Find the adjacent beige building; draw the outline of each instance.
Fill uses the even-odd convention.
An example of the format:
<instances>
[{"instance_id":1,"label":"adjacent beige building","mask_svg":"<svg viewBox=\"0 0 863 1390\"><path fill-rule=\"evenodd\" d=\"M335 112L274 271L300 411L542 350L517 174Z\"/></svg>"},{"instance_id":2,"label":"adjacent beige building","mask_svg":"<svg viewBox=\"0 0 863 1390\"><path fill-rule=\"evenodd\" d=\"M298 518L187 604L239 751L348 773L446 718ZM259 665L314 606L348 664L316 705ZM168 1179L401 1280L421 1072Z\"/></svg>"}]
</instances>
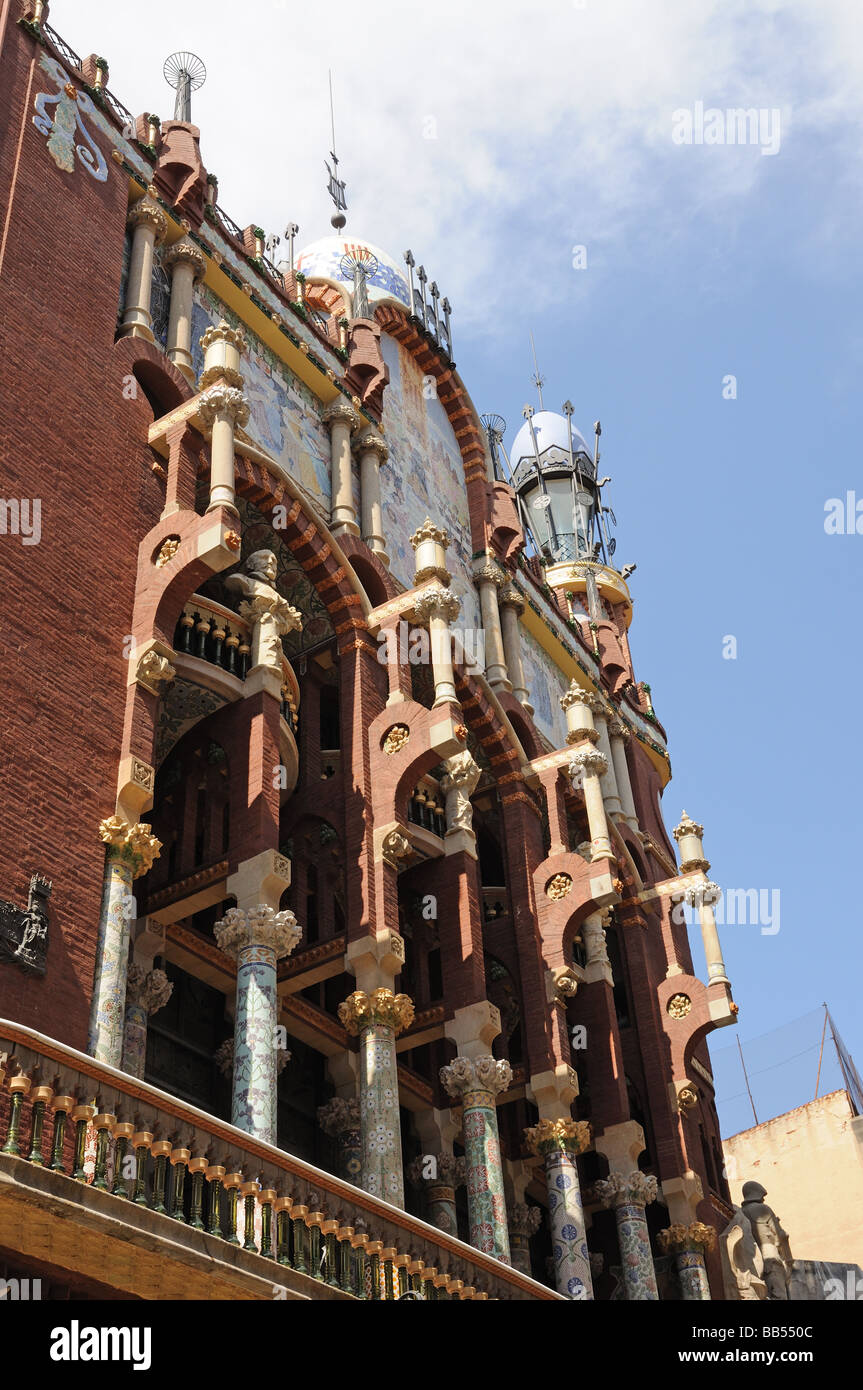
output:
<instances>
[{"instance_id":1,"label":"adjacent beige building","mask_svg":"<svg viewBox=\"0 0 863 1390\"><path fill-rule=\"evenodd\" d=\"M863 1117L855 1114L848 1092L843 1088L724 1140L727 1179L735 1206L741 1204L743 1183L758 1180L767 1189L767 1200L788 1233L794 1259L863 1265Z\"/></svg>"}]
</instances>

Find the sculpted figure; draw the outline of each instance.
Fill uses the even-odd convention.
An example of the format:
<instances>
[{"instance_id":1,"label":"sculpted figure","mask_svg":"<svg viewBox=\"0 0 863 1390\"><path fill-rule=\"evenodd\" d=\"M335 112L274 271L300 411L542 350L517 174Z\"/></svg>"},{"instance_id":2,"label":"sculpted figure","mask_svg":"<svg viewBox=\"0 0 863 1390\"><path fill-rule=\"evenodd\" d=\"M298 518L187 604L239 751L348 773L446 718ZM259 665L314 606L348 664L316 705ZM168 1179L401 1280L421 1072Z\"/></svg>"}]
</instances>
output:
<instances>
[{"instance_id":1,"label":"sculpted figure","mask_svg":"<svg viewBox=\"0 0 863 1390\"><path fill-rule=\"evenodd\" d=\"M239 608L239 615L252 625L252 666L263 665L271 667L281 673L283 652L281 637L291 631L302 628L301 614L280 595L275 587L278 560L271 550L262 549L251 554L245 562L244 570L229 577L225 582L225 588L244 596Z\"/></svg>"},{"instance_id":2,"label":"sculpted figure","mask_svg":"<svg viewBox=\"0 0 863 1390\"><path fill-rule=\"evenodd\" d=\"M743 1185L741 1211L748 1221L763 1260L763 1278L767 1288L767 1298L772 1301L788 1301L793 1265L793 1260L787 1235L774 1211L763 1201L767 1190L758 1182L750 1181Z\"/></svg>"},{"instance_id":3,"label":"sculpted figure","mask_svg":"<svg viewBox=\"0 0 863 1390\"><path fill-rule=\"evenodd\" d=\"M448 830L459 829L472 830L472 809L470 798L480 777L480 769L469 750L466 749L446 760L447 773L441 781L441 789L446 798L446 817Z\"/></svg>"}]
</instances>

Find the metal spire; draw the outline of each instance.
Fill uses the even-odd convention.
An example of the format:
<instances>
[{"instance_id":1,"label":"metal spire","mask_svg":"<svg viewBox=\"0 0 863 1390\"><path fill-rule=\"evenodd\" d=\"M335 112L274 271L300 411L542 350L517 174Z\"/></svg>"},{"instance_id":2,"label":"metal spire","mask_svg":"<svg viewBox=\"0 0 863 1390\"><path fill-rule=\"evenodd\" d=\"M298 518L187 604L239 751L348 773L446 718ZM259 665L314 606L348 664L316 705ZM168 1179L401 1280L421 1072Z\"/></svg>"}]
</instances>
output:
<instances>
[{"instance_id":1,"label":"metal spire","mask_svg":"<svg viewBox=\"0 0 863 1390\"><path fill-rule=\"evenodd\" d=\"M532 379L538 393L540 412L544 409L542 392L542 388L545 383L545 379L541 374L538 367L533 334L534 333L530 332L530 339L534 365L534 375Z\"/></svg>"},{"instance_id":2,"label":"metal spire","mask_svg":"<svg viewBox=\"0 0 863 1390\"><path fill-rule=\"evenodd\" d=\"M332 166L325 161L329 177L328 192L335 206L336 210L331 219L331 225L337 230L341 230L346 224L346 214L345 181L338 178L338 160L335 150L334 107L331 69L328 74L330 104L332 148L330 154Z\"/></svg>"},{"instance_id":3,"label":"metal spire","mask_svg":"<svg viewBox=\"0 0 863 1390\"><path fill-rule=\"evenodd\" d=\"M206 79L206 69L202 60L196 55L190 52L176 52L168 57L163 66L163 74L167 83L175 89L176 93L174 115L174 121L191 123L191 93L201 87Z\"/></svg>"}]
</instances>

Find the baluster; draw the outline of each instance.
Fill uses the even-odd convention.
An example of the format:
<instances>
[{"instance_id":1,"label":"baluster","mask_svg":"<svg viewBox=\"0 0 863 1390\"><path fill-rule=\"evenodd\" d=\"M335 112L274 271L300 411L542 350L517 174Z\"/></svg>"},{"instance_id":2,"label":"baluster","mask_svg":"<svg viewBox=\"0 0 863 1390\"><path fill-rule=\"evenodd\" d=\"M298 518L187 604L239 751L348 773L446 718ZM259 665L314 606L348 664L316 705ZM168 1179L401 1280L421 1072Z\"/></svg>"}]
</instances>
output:
<instances>
[{"instance_id":1,"label":"baluster","mask_svg":"<svg viewBox=\"0 0 863 1390\"><path fill-rule=\"evenodd\" d=\"M95 1113L95 1105L76 1105L72 1112L72 1118L76 1125L72 1178L81 1181L86 1181L86 1174L84 1166L87 1126Z\"/></svg>"},{"instance_id":2,"label":"baluster","mask_svg":"<svg viewBox=\"0 0 863 1390\"><path fill-rule=\"evenodd\" d=\"M171 1209L171 1215L173 1219L185 1223L184 1204L184 1192L186 1175L192 1154L188 1148L180 1146L172 1149L171 1160L173 1171L173 1185Z\"/></svg>"},{"instance_id":3,"label":"baluster","mask_svg":"<svg viewBox=\"0 0 863 1390\"><path fill-rule=\"evenodd\" d=\"M184 611L180 619L181 635L181 651L185 654L192 654L192 633L195 623L195 617Z\"/></svg>"},{"instance_id":4,"label":"baluster","mask_svg":"<svg viewBox=\"0 0 863 1390\"><path fill-rule=\"evenodd\" d=\"M130 1145L135 1132L135 1126L130 1122L120 1122L115 1125L113 1133L115 1142L114 1163L114 1177L112 1189L112 1194L129 1200L128 1177L125 1171L129 1158Z\"/></svg>"},{"instance_id":5,"label":"baluster","mask_svg":"<svg viewBox=\"0 0 863 1390\"><path fill-rule=\"evenodd\" d=\"M354 1288L355 1296L360 1300L365 1300L367 1296L366 1289L366 1279L367 1251L369 1239L363 1218L359 1217L355 1224L355 1235L350 1239L354 1258Z\"/></svg>"},{"instance_id":6,"label":"baluster","mask_svg":"<svg viewBox=\"0 0 863 1390\"><path fill-rule=\"evenodd\" d=\"M222 1237L222 1197L223 1183L226 1173L226 1167L219 1165L211 1165L206 1170L206 1179L208 1184L209 1200L209 1218L207 1228L208 1234Z\"/></svg>"},{"instance_id":7,"label":"baluster","mask_svg":"<svg viewBox=\"0 0 863 1390\"><path fill-rule=\"evenodd\" d=\"M451 1300L460 1300L461 1292L465 1288L464 1281L458 1278L449 1278L447 1285L447 1291Z\"/></svg>"},{"instance_id":8,"label":"baluster","mask_svg":"<svg viewBox=\"0 0 863 1390\"><path fill-rule=\"evenodd\" d=\"M211 620L206 617L202 617L197 611L194 616L196 621L195 626L195 630L197 635L195 655L200 659L207 660L206 653L207 639L210 632Z\"/></svg>"},{"instance_id":9,"label":"baluster","mask_svg":"<svg viewBox=\"0 0 863 1390\"><path fill-rule=\"evenodd\" d=\"M266 1258L275 1258L273 1243L273 1205L278 1195L274 1189L267 1187L259 1191L258 1198L261 1208L261 1241L260 1254Z\"/></svg>"},{"instance_id":10,"label":"baluster","mask_svg":"<svg viewBox=\"0 0 863 1390\"><path fill-rule=\"evenodd\" d=\"M136 1159L136 1174L133 1201L136 1205L149 1206L146 1188L147 1172L147 1161L154 1138L153 1132L145 1130L139 1130L132 1136L132 1144Z\"/></svg>"},{"instance_id":11,"label":"baluster","mask_svg":"<svg viewBox=\"0 0 863 1390\"><path fill-rule=\"evenodd\" d=\"M65 1173L65 1167L63 1155L67 1120L68 1115L75 1106L76 1102L74 1097L67 1095L58 1095L53 1098L51 1105L54 1115L51 1155L49 1166L51 1170Z\"/></svg>"},{"instance_id":12,"label":"baluster","mask_svg":"<svg viewBox=\"0 0 863 1390\"><path fill-rule=\"evenodd\" d=\"M19 1136L24 1098L31 1088L31 1077L20 1074L10 1079L9 1086L12 1096L10 1121L6 1141L1 1152L15 1156L20 1156Z\"/></svg>"},{"instance_id":13,"label":"baluster","mask_svg":"<svg viewBox=\"0 0 863 1390\"><path fill-rule=\"evenodd\" d=\"M461 1301L471 1301L475 1299L477 1294L477 1291L475 1287L471 1285L464 1285L460 1295Z\"/></svg>"},{"instance_id":14,"label":"baluster","mask_svg":"<svg viewBox=\"0 0 863 1390\"><path fill-rule=\"evenodd\" d=\"M117 1122L115 1115L107 1112L102 1112L94 1116L93 1123L97 1131L95 1166L92 1186L98 1190L109 1191L109 1186L107 1179L107 1165L110 1142L113 1130Z\"/></svg>"},{"instance_id":15,"label":"baluster","mask_svg":"<svg viewBox=\"0 0 863 1390\"><path fill-rule=\"evenodd\" d=\"M167 1171L172 1149L172 1143L168 1140L162 1139L154 1142L151 1149L154 1159L153 1194L153 1210L161 1214L168 1214L165 1202Z\"/></svg>"},{"instance_id":16,"label":"baluster","mask_svg":"<svg viewBox=\"0 0 863 1390\"><path fill-rule=\"evenodd\" d=\"M370 1275L370 1296L373 1301L381 1301L381 1253L384 1244L380 1241L369 1241L366 1250Z\"/></svg>"},{"instance_id":17,"label":"baluster","mask_svg":"<svg viewBox=\"0 0 863 1390\"><path fill-rule=\"evenodd\" d=\"M393 1274L394 1294L397 1299L408 1291L408 1267L411 1261L410 1254L397 1254L393 1262Z\"/></svg>"},{"instance_id":18,"label":"baluster","mask_svg":"<svg viewBox=\"0 0 863 1390\"><path fill-rule=\"evenodd\" d=\"M338 1288L336 1244L339 1225L338 1221L332 1218L326 1217L320 1228L324 1243L324 1279L326 1284L334 1288Z\"/></svg>"},{"instance_id":19,"label":"baluster","mask_svg":"<svg viewBox=\"0 0 863 1390\"><path fill-rule=\"evenodd\" d=\"M306 1260L306 1247L307 1241L305 1219L309 1211L308 1206L302 1203L293 1202L290 1214L293 1231L293 1266L296 1271L302 1273L308 1273L308 1266Z\"/></svg>"},{"instance_id":20,"label":"baluster","mask_svg":"<svg viewBox=\"0 0 863 1390\"><path fill-rule=\"evenodd\" d=\"M381 1252L381 1260L383 1276L383 1300L392 1301L396 1298L396 1280L394 1263L398 1253L395 1247L384 1247Z\"/></svg>"},{"instance_id":21,"label":"baluster","mask_svg":"<svg viewBox=\"0 0 863 1390\"><path fill-rule=\"evenodd\" d=\"M238 650L239 666L239 678L244 681L246 677L250 652L250 645L244 641L240 643Z\"/></svg>"},{"instance_id":22,"label":"baluster","mask_svg":"<svg viewBox=\"0 0 863 1390\"><path fill-rule=\"evenodd\" d=\"M42 1151L42 1142L44 1122L46 1107L53 1095L53 1088L48 1085L43 1085L36 1088L31 1094L32 1108L31 1148L28 1157L29 1161L36 1166L45 1166Z\"/></svg>"},{"instance_id":23,"label":"baluster","mask_svg":"<svg viewBox=\"0 0 863 1390\"><path fill-rule=\"evenodd\" d=\"M436 1298L436 1291L435 1282L438 1272L436 1266L424 1264L420 1272L421 1288L425 1301L434 1301Z\"/></svg>"},{"instance_id":24,"label":"baluster","mask_svg":"<svg viewBox=\"0 0 863 1390\"><path fill-rule=\"evenodd\" d=\"M353 1293L353 1238L355 1234L355 1227L350 1224L350 1219L345 1217L341 1213L340 1220L336 1235L338 1244L339 1266L339 1286L345 1293Z\"/></svg>"},{"instance_id":25,"label":"baluster","mask_svg":"<svg viewBox=\"0 0 863 1390\"><path fill-rule=\"evenodd\" d=\"M414 1255L412 1255L407 1268L408 1281L409 1289L423 1297L423 1286L422 1275L424 1266L422 1260Z\"/></svg>"},{"instance_id":26,"label":"baluster","mask_svg":"<svg viewBox=\"0 0 863 1390\"><path fill-rule=\"evenodd\" d=\"M220 625L220 620L216 618L216 625L212 633L213 644L211 660L214 664L222 665L222 651L223 645L226 635L226 629Z\"/></svg>"},{"instance_id":27,"label":"baluster","mask_svg":"<svg viewBox=\"0 0 863 1390\"><path fill-rule=\"evenodd\" d=\"M244 1232L243 1249L252 1252L257 1253L258 1248L255 1239L255 1208L259 1185L256 1179L242 1183L240 1191L244 1198Z\"/></svg>"},{"instance_id":28,"label":"baluster","mask_svg":"<svg viewBox=\"0 0 863 1390\"><path fill-rule=\"evenodd\" d=\"M227 670L232 675L236 675L237 657L237 651L240 641L239 637L231 631L229 627L226 630L226 638L225 642Z\"/></svg>"},{"instance_id":29,"label":"baluster","mask_svg":"<svg viewBox=\"0 0 863 1390\"><path fill-rule=\"evenodd\" d=\"M309 1274L317 1280L323 1280L323 1275L321 1268L321 1227L323 1220L323 1214L320 1210L321 1200L319 1194L312 1191L309 1195L310 1209L305 1219L308 1231L309 1247Z\"/></svg>"},{"instance_id":30,"label":"baluster","mask_svg":"<svg viewBox=\"0 0 863 1390\"><path fill-rule=\"evenodd\" d=\"M191 1159L188 1165L188 1170L192 1177L191 1200L191 1208L189 1224L192 1228L199 1230L205 1230L203 1215L203 1192L206 1170L210 1166L206 1157L200 1156Z\"/></svg>"},{"instance_id":31,"label":"baluster","mask_svg":"<svg viewBox=\"0 0 863 1390\"><path fill-rule=\"evenodd\" d=\"M447 1287L448 1275L444 1272L438 1272L433 1281L434 1293L434 1297L436 1301L444 1300L448 1298Z\"/></svg>"},{"instance_id":32,"label":"baluster","mask_svg":"<svg viewBox=\"0 0 863 1390\"><path fill-rule=\"evenodd\" d=\"M238 1195L244 1178L240 1171L235 1171L226 1175L223 1181L223 1186L227 1193L227 1222L228 1234L226 1238L228 1244L239 1246L240 1242L237 1232L238 1210Z\"/></svg>"},{"instance_id":33,"label":"baluster","mask_svg":"<svg viewBox=\"0 0 863 1390\"><path fill-rule=\"evenodd\" d=\"M274 1209L276 1217L276 1261L281 1265L291 1267L290 1246L290 1211L292 1203L292 1198L288 1196L278 1196L274 1204Z\"/></svg>"}]
</instances>

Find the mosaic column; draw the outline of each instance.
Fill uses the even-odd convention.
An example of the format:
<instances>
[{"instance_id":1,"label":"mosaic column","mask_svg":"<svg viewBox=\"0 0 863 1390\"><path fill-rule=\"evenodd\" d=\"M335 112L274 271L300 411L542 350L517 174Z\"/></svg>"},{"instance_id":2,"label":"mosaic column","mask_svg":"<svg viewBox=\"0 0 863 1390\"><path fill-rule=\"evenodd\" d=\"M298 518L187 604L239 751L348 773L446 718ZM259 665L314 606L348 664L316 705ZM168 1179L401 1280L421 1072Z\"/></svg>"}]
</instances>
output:
<instances>
[{"instance_id":1,"label":"mosaic column","mask_svg":"<svg viewBox=\"0 0 863 1390\"><path fill-rule=\"evenodd\" d=\"M423 1194L425 1218L430 1224L454 1236L458 1237L458 1228L455 1189L466 1182L466 1159L449 1153L419 1155L408 1167L406 1174L411 1184L422 1189Z\"/></svg>"},{"instance_id":2,"label":"mosaic column","mask_svg":"<svg viewBox=\"0 0 863 1390\"><path fill-rule=\"evenodd\" d=\"M262 905L248 910L231 908L213 928L219 948L237 959L237 976L232 1099L232 1124L271 1145L276 1143L278 998L277 993L277 960L294 950L302 935L293 913Z\"/></svg>"},{"instance_id":3,"label":"mosaic column","mask_svg":"<svg viewBox=\"0 0 863 1390\"><path fill-rule=\"evenodd\" d=\"M532 1270L529 1241L539 1228L542 1218L542 1209L537 1206L531 1206L523 1202L514 1202L508 1208L508 1225L512 1264L514 1268L531 1277Z\"/></svg>"},{"instance_id":4,"label":"mosaic column","mask_svg":"<svg viewBox=\"0 0 863 1390\"><path fill-rule=\"evenodd\" d=\"M360 1186L366 1191L403 1209L404 1203L398 1085L395 1041L398 1034L414 1020L414 1005L408 996L381 986L370 993L358 990L339 1006L339 1018L348 1032L360 1038L360 1109L362 1148L362 1170Z\"/></svg>"},{"instance_id":5,"label":"mosaic column","mask_svg":"<svg viewBox=\"0 0 863 1390\"><path fill-rule=\"evenodd\" d=\"M664 1254L673 1254L684 1301L709 1301L711 1297L705 1262L705 1254L716 1246L716 1229L701 1222L694 1222L689 1225L674 1224L658 1233L658 1243Z\"/></svg>"},{"instance_id":6,"label":"mosaic column","mask_svg":"<svg viewBox=\"0 0 863 1390\"><path fill-rule=\"evenodd\" d=\"M440 1079L448 1094L463 1104L463 1130L466 1150L467 1188L471 1245L507 1264L511 1263L504 1192L504 1183L496 1111L496 1096L507 1089L512 1079L512 1070L507 1062L485 1055L471 1058L457 1056L452 1063L440 1069Z\"/></svg>"},{"instance_id":7,"label":"mosaic column","mask_svg":"<svg viewBox=\"0 0 863 1390\"><path fill-rule=\"evenodd\" d=\"M337 1141L340 1155L340 1177L357 1186L361 1184L363 1146L362 1141L360 1102L356 1097L344 1098L336 1096L317 1109L317 1118L322 1131Z\"/></svg>"},{"instance_id":8,"label":"mosaic column","mask_svg":"<svg viewBox=\"0 0 863 1390\"><path fill-rule=\"evenodd\" d=\"M545 1164L556 1290L574 1300L593 1300L593 1290L585 1223L576 1160L577 1155L587 1149L591 1143L590 1127L587 1122L561 1118L556 1120L544 1119L525 1131L525 1136L533 1152L542 1157Z\"/></svg>"},{"instance_id":9,"label":"mosaic column","mask_svg":"<svg viewBox=\"0 0 863 1390\"><path fill-rule=\"evenodd\" d=\"M122 1061L130 930L136 912L132 886L134 879L147 872L160 852L161 844L150 832L150 826L145 824L130 825L118 815L101 821L98 833L106 848L103 894L97 938L95 976L90 1019L88 1051L99 1061L120 1069Z\"/></svg>"},{"instance_id":10,"label":"mosaic column","mask_svg":"<svg viewBox=\"0 0 863 1390\"><path fill-rule=\"evenodd\" d=\"M128 969L122 1067L125 1072L140 1079L144 1079L146 1056L148 1018L167 1003L173 992L173 985L161 969L148 970L146 966L133 962Z\"/></svg>"},{"instance_id":11,"label":"mosaic column","mask_svg":"<svg viewBox=\"0 0 863 1390\"><path fill-rule=\"evenodd\" d=\"M657 1181L655 1177L636 1171L626 1175L615 1171L593 1185L595 1192L604 1207L614 1207L626 1297L635 1301L658 1301L658 1291L645 1213L646 1204L655 1200L657 1193Z\"/></svg>"}]
</instances>

